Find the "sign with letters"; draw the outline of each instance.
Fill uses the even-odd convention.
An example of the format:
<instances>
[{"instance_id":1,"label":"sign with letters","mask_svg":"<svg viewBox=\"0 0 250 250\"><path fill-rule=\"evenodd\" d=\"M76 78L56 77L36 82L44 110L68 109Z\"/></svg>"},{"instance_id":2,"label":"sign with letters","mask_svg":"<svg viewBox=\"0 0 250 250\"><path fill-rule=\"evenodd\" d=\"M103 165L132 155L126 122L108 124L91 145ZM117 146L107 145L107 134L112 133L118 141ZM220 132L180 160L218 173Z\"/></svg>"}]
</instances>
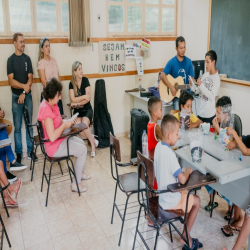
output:
<instances>
[{"instance_id":1,"label":"sign with letters","mask_svg":"<svg viewBox=\"0 0 250 250\"><path fill-rule=\"evenodd\" d=\"M121 73L126 71L125 56L125 42L108 41L106 42L99 42L99 74L117 73Z\"/></svg>"}]
</instances>

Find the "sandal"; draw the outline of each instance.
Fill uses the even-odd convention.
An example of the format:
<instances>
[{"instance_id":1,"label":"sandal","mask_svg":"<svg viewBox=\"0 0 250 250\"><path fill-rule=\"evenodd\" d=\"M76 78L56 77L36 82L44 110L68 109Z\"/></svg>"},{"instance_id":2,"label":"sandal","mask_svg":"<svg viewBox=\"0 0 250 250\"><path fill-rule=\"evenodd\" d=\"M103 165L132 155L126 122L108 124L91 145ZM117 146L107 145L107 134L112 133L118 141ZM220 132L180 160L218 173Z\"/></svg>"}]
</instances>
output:
<instances>
[{"instance_id":1,"label":"sandal","mask_svg":"<svg viewBox=\"0 0 250 250\"><path fill-rule=\"evenodd\" d=\"M233 231L240 232L242 228L243 227L237 227L230 224L229 223L229 228Z\"/></svg>"},{"instance_id":2,"label":"sandal","mask_svg":"<svg viewBox=\"0 0 250 250\"><path fill-rule=\"evenodd\" d=\"M221 229L221 230L224 235L224 236L229 237L233 236L234 235L231 228L227 225L228 226L226 226L222 228ZM224 230L226 229L229 233L228 233Z\"/></svg>"},{"instance_id":3,"label":"sandal","mask_svg":"<svg viewBox=\"0 0 250 250\"><path fill-rule=\"evenodd\" d=\"M206 206L205 205L205 210L209 212L211 211L212 207L210 203ZM218 203L216 202L214 202L213 209L217 207L218 207Z\"/></svg>"},{"instance_id":4,"label":"sandal","mask_svg":"<svg viewBox=\"0 0 250 250\"><path fill-rule=\"evenodd\" d=\"M97 136L92 134L92 136L94 140L95 147L98 147L99 143L99 141L94 138L99 136Z\"/></svg>"},{"instance_id":5,"label":"sandal","mask_svg":"<svg viewBox=\"0 0 250 250\"><path fill-rule=\"evenodd\" d=\"M91 157L95 157L96 153L95 151L91 151Z\"/></svg>"},{"instance_id":6,"label":"sandal","mask_svg":"<svg viewBox=\"0 0 250 250\"><path fill-rule=\"evenodd\" d=\"M228 211L224 217L225 220L228 221L230 220L231 212ZM234 217L233 215L231 219L235 218Z\"/></svg>"},{"instance_id":7,"label":"sandal","mask_svg":"<svg viewBox=\"0 0 250 250\"><path fill-rule=\"evenodd\" d=\"M17 207L18 205L18 203L16 201L12 200L6 202L5 200L6 207ZM2 203L3 208L4 206L4 204Z\"/></svg>"},{"instance_id":8,"label":"sandal","mask_svg":"<svg viewBox=\"0 0 250 250\"><path fill-rule=\"evenodd\" d=\"M82 180L87 180L91 178L91 176L86 173L83 173L81 179Z\"/></svg>"},{"instance_id":9,"label":"sandal","mask_svg":"<svg viewBox=\"0 0 250 250\"><path fill-rule=\"evenodd\" d=\"M195 238L192 239L192 245L190 249L186 244L185 244L182 249L183 250L188 250L188 249L192 250L196 250L203 247L203 244L199 242L199 240Z\"/></svg>"},{"instance_id":10,"label":"sandal","mask_svg":"<svg viewBox=\"0 0 250 250\"><path fill-rule=\"evenodd\" d=\"M22 179L20 179L22 178L18 179L16 189L16 200L18 196L18 195L20 192L22 185Z\"/></svg>"},{"instance_id":11,"label":"sandal","mask_svg":"<svg viewBox=\"0 0 250 250\"><path fill-rule=\"evenodd\" d=\"M78 192L78 190L76 184L72 184L71 187L71 191L74 192ZM79 186L79 189L80 193L88 191L87 190L87 189L83 184L81 188Z\"/></svg>"}]
</instances>

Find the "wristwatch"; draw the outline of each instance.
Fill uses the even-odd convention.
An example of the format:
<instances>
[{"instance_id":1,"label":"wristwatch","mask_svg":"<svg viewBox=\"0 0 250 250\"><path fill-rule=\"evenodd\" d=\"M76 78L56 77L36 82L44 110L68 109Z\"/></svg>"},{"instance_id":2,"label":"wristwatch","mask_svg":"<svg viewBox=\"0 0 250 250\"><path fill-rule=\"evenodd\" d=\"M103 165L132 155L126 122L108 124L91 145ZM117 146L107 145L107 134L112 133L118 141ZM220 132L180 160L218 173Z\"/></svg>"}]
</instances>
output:
<instances>
[{"instance_id":1,"label":"wristwatch","mask_svg":"<svg viewBox=\"0 0 250 250\"><path fill-rule=\"evenodd\" d=\"M24 89L22 93L26 95L26 91L25 93Z\"/></svg>"}]
</instances>

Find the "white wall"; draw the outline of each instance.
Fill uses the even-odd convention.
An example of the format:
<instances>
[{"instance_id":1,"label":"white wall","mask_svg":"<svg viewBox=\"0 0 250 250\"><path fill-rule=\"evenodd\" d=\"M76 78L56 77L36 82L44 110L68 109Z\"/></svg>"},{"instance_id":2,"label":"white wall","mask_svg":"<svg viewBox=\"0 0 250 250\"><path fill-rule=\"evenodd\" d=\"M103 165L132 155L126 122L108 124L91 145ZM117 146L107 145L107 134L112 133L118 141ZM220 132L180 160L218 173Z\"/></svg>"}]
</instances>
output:
<instances>
[{"instance_id":1,"label":"white wall","mask_svg":"<svg viewBox=\"0 0 250 250\"><path fill-rule=\"evenodd\" d=\"M183 35L187 42L187 51L186 55L193 60L202 59L206 51L207 45L208 13L209 0L179 0L178 13L178 35ZM133 99L125 93L125 90L137 87L138 76L124 76L118 77L105 78L108 107L111 117L115 133L119 134L130 130L130 109L133 108ZM85 74L98 73L98 65L99 61L98 54L98 43L94 43L92 50L92 46L81 48L72 48L65 44L51 44L51 56L57 59L60 75L70 75L72 62L79 59L83 64L83 69ZM176 54L175 49L175 42L171 41L159 42L152 42L150 58L144 60L144 69L163 68L168 60ZM91 0L92 22L92 29L93 37L106 37L106 0ZM0 106L6 111L6 119L12 121L11 102L11 88L8 86L0 88ZM7 80L6 65L7 59L14 51L14 46L0 44L1 55L0 62L0 81ZM37 66L38 44L27 44L25 51L31 58L33 65L34 73L34 77L38 77L37 70ZM33 109L33 121L36 121L40 100L41 84L33 84L32 89L34 111ZM157 79L157 73L144 75L142 78L142 86L146 88L154 85ZM65 105L69 102L68 89L68 85L69 81L64 81L63 100L65 114L69 116L69 108ZM128 60L126 65L127 71L136 70L136 68L134 60ZM94 97L95 79L90 79L92 100L93 104ZM25 129L23 125L22 131L24 152L26 151L25 134ZM97 22L97 14L101 14L101 22ZM14 142L13 133L11 135L12 142ZM12 145L14 150L14 143Z\"/></svg>"}]
</instances>

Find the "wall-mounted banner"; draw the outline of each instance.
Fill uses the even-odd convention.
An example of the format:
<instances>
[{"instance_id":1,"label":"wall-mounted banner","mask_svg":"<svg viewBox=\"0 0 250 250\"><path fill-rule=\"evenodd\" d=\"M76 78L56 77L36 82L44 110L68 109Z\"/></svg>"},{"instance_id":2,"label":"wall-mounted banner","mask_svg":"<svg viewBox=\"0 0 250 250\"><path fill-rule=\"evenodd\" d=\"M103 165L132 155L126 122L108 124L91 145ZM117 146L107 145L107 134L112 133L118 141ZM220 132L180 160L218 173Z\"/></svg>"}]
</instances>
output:
<instances>
[{"instance_id":1,"label":"wall-mounted banner","mask_svg":"<svg viewBox=\"0 0 250 250\"><path fill-rule=\"evenodd\" d=\"M136 60L137 69L138 75L143 75L144 74L143 65L143 58L141 57L137 57Z\"/></svg>"},{"instance_id":2,"label":"wall-mounted banner","mask_svg":"<svg viewBox=\"0 0 250 250\"><path fill-rule=\"evenodd\" d=\"M125 48L125 55L126 59L135 59L136 57L136 48L134 46L126 45Z\"/></svg>"},{"instance_id":3,"label":"wall-mounted banner","mask_svg":"<svg viewBox=\"0 0 250 250\"><path fill-rule=\"evenodd\" d=\"M125 42L115 42L109 41L111 42L99 42L99 73L103 74L106 73L119 73L124 72L126 71L125 60Z\"/></svg>"}]
</instances>

